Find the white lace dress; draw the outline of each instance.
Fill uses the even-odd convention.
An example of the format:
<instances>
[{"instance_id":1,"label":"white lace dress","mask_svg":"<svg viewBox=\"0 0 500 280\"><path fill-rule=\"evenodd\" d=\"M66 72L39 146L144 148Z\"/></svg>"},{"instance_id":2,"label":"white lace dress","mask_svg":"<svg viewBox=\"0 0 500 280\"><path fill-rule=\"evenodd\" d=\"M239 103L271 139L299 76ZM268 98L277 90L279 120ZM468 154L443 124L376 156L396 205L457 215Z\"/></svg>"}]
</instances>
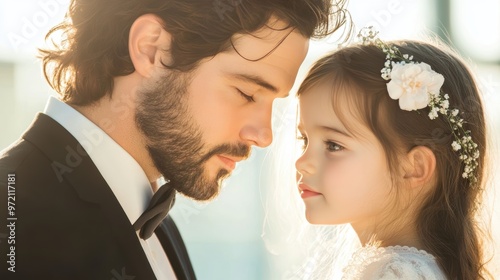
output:
<instances>
[{"instance_id":1,"label":"white lace dress","mask_svg":"<svg viewBox=\"0 0 500 280\"><path fill-rule=\"evenodd\" d=\"M347 266L343 270L343 280L377 280L381 279L386 280L398 279L421 280L446 280L446 278L436 262L435 257L424 251L412 247L400 246L380 247L366 246L357 250L353 255Z\"/></svg>"}]
</instances>

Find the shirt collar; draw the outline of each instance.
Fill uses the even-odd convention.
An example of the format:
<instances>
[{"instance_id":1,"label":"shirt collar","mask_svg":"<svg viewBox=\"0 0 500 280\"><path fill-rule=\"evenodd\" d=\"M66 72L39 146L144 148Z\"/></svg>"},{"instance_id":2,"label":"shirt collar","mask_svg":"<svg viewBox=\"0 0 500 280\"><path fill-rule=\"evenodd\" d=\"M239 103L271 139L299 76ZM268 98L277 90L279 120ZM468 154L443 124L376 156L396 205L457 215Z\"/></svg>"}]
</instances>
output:
<instances>
[{"instance_id":1,"label":"shirt collar","mask_svg":"<svg viewBox=\"0 0 500 280\"><path fill-rule=\"evenodd\" d=\"M100 128L72 107L65 103L51 96L45 108L44 113L52 118L66 129L80 143L96 166L116 197L130 221L132 225L146 209L153 193L152 188L143 170L134 158Z\"/></svg>"}]
</instances>

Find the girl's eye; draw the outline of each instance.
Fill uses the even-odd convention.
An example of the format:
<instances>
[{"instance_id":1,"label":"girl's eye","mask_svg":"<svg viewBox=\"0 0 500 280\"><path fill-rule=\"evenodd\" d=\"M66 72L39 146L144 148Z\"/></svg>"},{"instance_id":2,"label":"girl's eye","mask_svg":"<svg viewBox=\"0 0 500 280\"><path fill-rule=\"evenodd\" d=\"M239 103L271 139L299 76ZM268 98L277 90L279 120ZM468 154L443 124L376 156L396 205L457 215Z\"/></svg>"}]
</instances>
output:
<instances>
[{"instance_id":1,"label":"girl's eye","mask_svg":"<svg viewBox=\"0 0 500 280\"><path fill-rule=\"evenodd\" d=\"M253 97L253 96L248 95L241 91L242 90L237 89L238 93L249 102L255 102L254 98Z\"/></svg>"},{"instance_id":2,"label":"girl's eye","mask_svg":"<svg viewBox=\"0 0 500 280\"><path fill-rule=\"evenodd\" d=\"M302 150L305 150L308 144L308 140L306 136L300 135L296 138L300 141L302 141Z\"/></svg>"},{"instance_id":3,"label":"girl's eye","mask_svg":"<svg viewBox=\"0 0 500 280\"><path fill-rule=\"evenodd\" d=\"M326 149L330 152L336 152L341 151L345 148L344 147L339 145L336 143L332 141L325 141Z\"/></svg>"}]
</instances>

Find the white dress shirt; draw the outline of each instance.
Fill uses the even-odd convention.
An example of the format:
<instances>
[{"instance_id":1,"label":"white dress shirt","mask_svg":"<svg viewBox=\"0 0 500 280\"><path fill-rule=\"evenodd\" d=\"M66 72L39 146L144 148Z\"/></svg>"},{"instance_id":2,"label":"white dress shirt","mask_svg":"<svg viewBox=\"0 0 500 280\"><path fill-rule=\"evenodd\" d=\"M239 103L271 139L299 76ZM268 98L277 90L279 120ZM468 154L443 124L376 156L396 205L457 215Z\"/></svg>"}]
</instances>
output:
<instances>
[{"instance_id":1,"label":"white dress shirt","mask_svg":"<svg viewBox=\"0 0 500 280\"><path fill-rule=\"evenodd\" d=\"M126 214L132 225L146 209L153 194L152 187L146 175L143 170L133 157L129 154L107 134L101 129L72 107L61 101L51 96L46 106L44 113L52 118L73 135L86 151L111 189ZM165 280L176 279L175 274L156 234L153 234L149 239L145 240L141 239L136 232L138 238L151 266L154 273L158 280Z\"/></svg>"}]
</instances>

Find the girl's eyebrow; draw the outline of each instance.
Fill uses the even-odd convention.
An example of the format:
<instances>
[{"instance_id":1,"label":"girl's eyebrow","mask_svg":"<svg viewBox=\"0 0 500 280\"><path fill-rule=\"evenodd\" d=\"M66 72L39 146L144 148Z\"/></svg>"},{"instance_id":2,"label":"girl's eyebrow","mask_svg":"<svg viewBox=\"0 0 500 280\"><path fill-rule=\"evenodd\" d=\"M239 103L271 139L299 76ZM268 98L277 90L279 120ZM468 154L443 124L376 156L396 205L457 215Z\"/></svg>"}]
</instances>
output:
<instances>
[{"instance_id":1,"label":"girl's eyebrow","mask_svg":"<svg viewBox=\"0 0 500 280\"><path fill-rule=\"evenodd\" d=\"M344 130L339 128L326 126L319 126L320 129L329 132L331 132L343 135L349 138L353 138L353 136Z\"/></svg>"},{"instance_id":2,"label":"girl's eyebrow","mask_svg":"<svg viewBox=\"0 0 500 280\"><path fill-rule=\"evenodd\" d=\"M317 126L322 130L327 132L331 132L343 135L344 136L350 138L354 138L353 136L344 130L339 128L326 126ZM297 128L301 133L304 131L302 123L299 123L297 127Z\"/></svg>"}]
</instances>

